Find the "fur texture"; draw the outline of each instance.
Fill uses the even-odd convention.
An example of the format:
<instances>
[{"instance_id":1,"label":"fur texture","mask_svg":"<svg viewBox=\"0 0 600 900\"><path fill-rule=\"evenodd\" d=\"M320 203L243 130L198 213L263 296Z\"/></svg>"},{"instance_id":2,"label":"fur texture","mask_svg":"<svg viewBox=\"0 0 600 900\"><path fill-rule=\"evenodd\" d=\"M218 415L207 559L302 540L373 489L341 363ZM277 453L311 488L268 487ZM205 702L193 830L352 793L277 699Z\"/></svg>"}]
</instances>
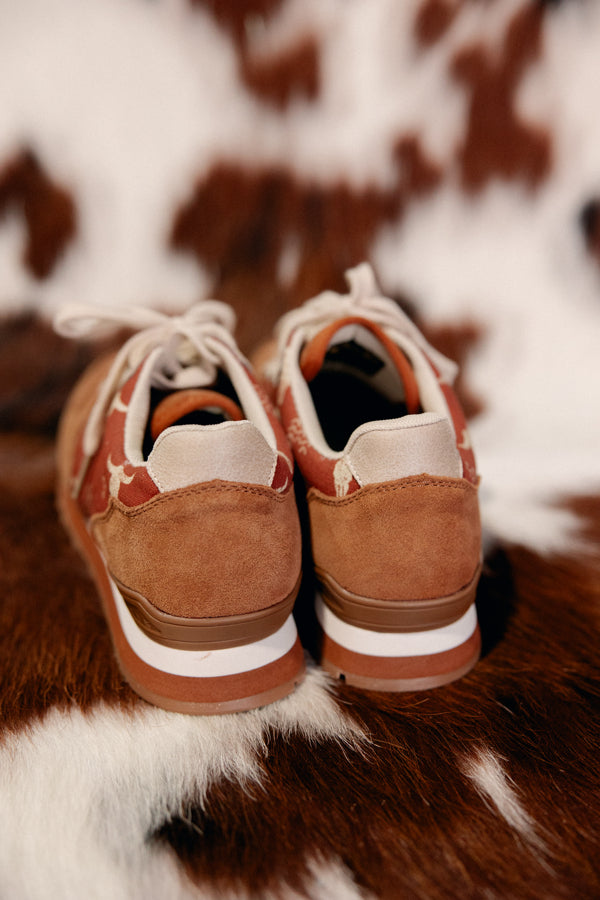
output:
<instances>
[{"instance_id":1,"label":"fur texture","mask_svg":"<svg viewBox=\"0 0 600 900\"><path fill-rule=\"evenodd\" d=\"M22 0L3 15L0 30L0 465L0 895L17 900L80 898L263 898L267 900L386 898L597 898L600 894L600 766L600 506L599 249L600 143L596 91L600 70L600 11L591 4L498 0L375 0L348 4L340 0L160 0ZM402 695L368 694L330 681L313 663L300 691L260 711L204 720L169 714L140 701L120 678L97 599L83 565L62 531L54 508L54 431L65 396L88 361L107 346L68 343L52 334L48 318L63 299L182 308L200 296L217 295L238 312L238 339L246 353L259 347L281 314L323 288L343 288L342 271L365 257L373 261L386 292L400 300L432 342L462 364L460 384L481 473L487 559L477 599L483 642L483 658L467 678L436 691ZM307 653L318 654L309 552L295 618Z\"/></svg>"}]
</instances>

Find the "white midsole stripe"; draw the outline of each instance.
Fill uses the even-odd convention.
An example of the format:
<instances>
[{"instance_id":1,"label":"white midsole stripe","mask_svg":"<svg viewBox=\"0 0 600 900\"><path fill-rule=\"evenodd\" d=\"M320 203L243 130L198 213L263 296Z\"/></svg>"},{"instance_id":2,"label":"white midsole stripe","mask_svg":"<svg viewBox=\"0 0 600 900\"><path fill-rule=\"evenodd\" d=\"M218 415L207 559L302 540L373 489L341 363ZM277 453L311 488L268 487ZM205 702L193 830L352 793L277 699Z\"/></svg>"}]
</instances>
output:
<instances>
[{"instance_id":1,"label":"white midsole stripe","mask_svg":"<svg viewBox=\"0 0 600 900\"><path fill-rule=\"evenodd\" d=\"M220 677L258 669L284 656L294 645L297 635L296 626L291 614L278 631L259 641L238 647L205 651L184 650L167 647L149 638L134 621L119 590L111 579L111 586L122 629L129 644L138 657L153 668L173 675L195 677Z\"/></svg>"},{"instance_id":2,"label":"white midsole stripe","mask_svg":"<svg viewBox=\"0 0 600 900\"><path fill-rule=\"evenodd\" d=\"M319 595L316 596L316 612L323 631L339 645L350 651L366 655L380 657L404 657L421 656L439 653L453 649L461 645L471 637L477 626L477 618L475 604L471 605L461 618L451 624L440 628L416 632L375 632L346 623L332 612Z\"/></svg>"}]
</instances>

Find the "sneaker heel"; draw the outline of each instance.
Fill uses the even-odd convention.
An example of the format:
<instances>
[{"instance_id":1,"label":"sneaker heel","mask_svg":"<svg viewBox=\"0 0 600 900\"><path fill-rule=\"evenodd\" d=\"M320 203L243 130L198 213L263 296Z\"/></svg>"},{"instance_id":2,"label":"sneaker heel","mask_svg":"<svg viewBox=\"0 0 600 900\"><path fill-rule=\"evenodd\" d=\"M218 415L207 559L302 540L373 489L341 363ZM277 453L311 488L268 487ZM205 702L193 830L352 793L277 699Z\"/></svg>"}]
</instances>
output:
<instances>
[{"instance_id":1,"label":"sneaker heel","mask_svg":"<svg viewBox=\"0 0 600 900\"><path fill-rule=\"evenodd\" d=\"M291 613L277 631L263 639L227 649L200 651L172 648L153 640L138 626L114 580L110 577L103 560L83 521L76 504L65 489L58 493L59 513L70 538L85 560L97 587L104 612L110 627L112 643L121 673L136 693L147 701L169 711L199 715L215 715L249 710L266 705L289 694L302 682L305 672L304 654Z\"/></svg>"}]
</instances>

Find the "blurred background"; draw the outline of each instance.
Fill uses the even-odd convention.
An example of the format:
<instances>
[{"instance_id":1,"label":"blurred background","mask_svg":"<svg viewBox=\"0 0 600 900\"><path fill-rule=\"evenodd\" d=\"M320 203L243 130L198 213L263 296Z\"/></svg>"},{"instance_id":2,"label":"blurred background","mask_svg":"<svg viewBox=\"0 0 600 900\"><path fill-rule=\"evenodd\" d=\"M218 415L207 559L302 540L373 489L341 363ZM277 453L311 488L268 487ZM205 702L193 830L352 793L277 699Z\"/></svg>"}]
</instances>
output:
<instances>
[{"instance_id":1,"label":"blurred background","mask_svg":"<svg viewBox=\"0 0 600 900\"><path fill-rule=\"evenodd\" d=\"M485 520L490 533L551 551L577 537L579 525L563 502L571 496L600 488L600 381L597 362L600 345L600 118L596 115L600 64L600 4L512 0L113 0L0 0L0 313L3 317L0 364L0 415L4 428L36 427L56 415L78 360L45 327L62 301L149 305L173 311L209 295L231 302L238 315L238 340L248 354L267 339L280 314L325 288L344 289L344 270L366 258L373 262L384 292L402 302L437 345L463 365L460 393L470 415L482 473Z\"/></svg>"}]
</instances>

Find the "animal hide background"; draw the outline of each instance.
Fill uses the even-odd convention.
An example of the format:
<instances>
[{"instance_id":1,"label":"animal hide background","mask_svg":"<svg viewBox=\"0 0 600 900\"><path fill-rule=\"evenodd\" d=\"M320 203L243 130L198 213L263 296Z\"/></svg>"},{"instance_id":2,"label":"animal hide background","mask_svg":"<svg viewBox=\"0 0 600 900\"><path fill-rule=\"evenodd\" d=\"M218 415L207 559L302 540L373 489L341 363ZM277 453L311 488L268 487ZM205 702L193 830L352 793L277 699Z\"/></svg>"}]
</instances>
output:
<instances>
[{"instance_id":1,"label":"animal hide background","mask_svg":"<svg viewBox=\"0 0 600 900\"><path fill-rule=\"evenodd\" d=\"M232 898L596 898L600 896L600 376L600 3L515 0L19 0L0 2L0 896L4 898ZM241 349L254 352L283 312L325 288L343 289L343 270L367 258L373 263L385 293L400 300L438 348L462 363L462 394L481 473L487 560L477 599L485 649L475 670L456 684L420 694L370 694L331 682L313 662L303 687L283 701L253 712L207 719L170 714L140 701L120 678L92 583L58 523L53 500L53 441L58 414L69 389L98 346L69 343L53 335L50 316L65 299L181 310L202 296L216 296L236 307ZM309 567L297 617L306 648L315 649Z\"/></svg>"}]
</instances>

